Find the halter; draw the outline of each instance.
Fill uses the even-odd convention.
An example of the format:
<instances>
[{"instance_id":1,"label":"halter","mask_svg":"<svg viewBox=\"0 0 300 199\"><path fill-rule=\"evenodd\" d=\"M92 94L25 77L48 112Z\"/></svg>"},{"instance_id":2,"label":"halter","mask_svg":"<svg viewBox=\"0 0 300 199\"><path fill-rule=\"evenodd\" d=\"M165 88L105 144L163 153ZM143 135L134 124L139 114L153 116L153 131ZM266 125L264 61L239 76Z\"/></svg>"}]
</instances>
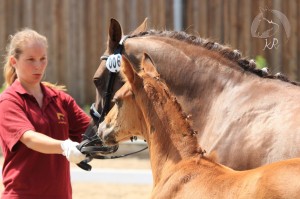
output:
<instances>
[{"instance_id":1,"label":"halter","mask_svg":"<svg viewBox=\"0 0 300 199\"><path fill-rule=\"evenodd\" d=\"M114 156L105 156L101 154L108 154L116 152L118 148L118 145L111 147L103 146L103 143L100 137L96 133L99 126L100 122L102 122L109 111L109 109L111 102L112 95L112 91L116 76L119 71L120 63L121 62L117 63L118 56L120 56L124 47L124 43L128 36L126 36L121 39L117 48L112 55L106 55L100 57L101 62L103 60L107 61L112 56L114 56L115 60L109 60L115 63L108 63L109 66L105 65L109 71L109 77L108 82L106 86L106 92L104 106L101 112L101 114L97 111L95 107L95 103L92 104L90 108L90 114L94 122L94 126L89 126L86 132L91 131L95 134L90 137L84 134L83 133L84 140L77 147L81 152L81 153L85 154L87 158L79 163L77 165L81 168L87 171L90 171L92 167L87 163L94 159L114 159L118 158L123 157L137 153L147 149L148 147L142 149L134 152L122 155ZM136 137L131 137L131 141L138 139ZM114 68L111 71L108 67L110 67Z\"/></svg>"},{"instance_id":2,"label":"halter","mask_svg":"<svg viewBox=\"0 0 300 199\"><path fill-rule=\"evenodd\" d=\"M118 71L117 72L113 72L109 71L109 77L108 82L106 86L106 92L104 106L102 110L101 114L97 111L95 107L95 103L92 104L90 109L90 113L96 125L99 126L100 122L104 120L105 115L109 112L109 109L112 95L111 97L111 95L115 79L116 76ZM118 46L116 50L114 51L113 55L120 55L122 52L124 45L125 40L130 36L124 36L120 41ZM111 55L104 55L100 57L101 62L103 60L107 61Z\"/></svg>"}]
</instances>

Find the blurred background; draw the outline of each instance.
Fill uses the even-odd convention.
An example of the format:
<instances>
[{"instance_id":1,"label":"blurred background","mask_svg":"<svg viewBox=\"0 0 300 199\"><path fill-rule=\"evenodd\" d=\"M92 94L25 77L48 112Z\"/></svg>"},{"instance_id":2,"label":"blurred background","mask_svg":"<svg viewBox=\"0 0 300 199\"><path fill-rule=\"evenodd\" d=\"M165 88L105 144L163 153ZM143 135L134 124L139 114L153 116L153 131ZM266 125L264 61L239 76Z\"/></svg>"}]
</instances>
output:
<instances>
[{"instance_id":1,"label":"blurred background","mask_svg":"<svg viewBox=\"0 0 300 199\"><path fill-rule=\"evenodd\" d=\"M92 81L93 76L100 62L99 58L105 50L109 24L111 18L117 19L123 28L124 34L128 34L141 24L147 16L149 29L186 31L191 34L206 38L210 38L219 43L228 45L241 51L244 56L256 60L261 67L267 66L271 69L272 73L281 72L293 80L300 80L299 58L300 52L300 41L297 37L300 31L300 1L296 0L0 0L0 54L4 55L9 36L25 27L30 27L47 37L49 42L49 62L45 79L54 83L65 84L69 92L81 106L90 105L95 99L95 88ZM3 83L3 73L1 68L0 84ZM3 56L1 56L0 61L3 62Z\"/></svg>"},{"instance_id":2,"label":"blurred background","mask_svg":"<svg viewBox=\"0 0 300 199\"><path fill-rule=\"evenodd\" d=\"M0 60L2 64L6 46L10 35L26 27L34 29L48 38L49 44L49 63L46 73L45 80L54 83L65 84L69 92L82 107L88 107L95 101L95 89L92 78L100 62L99 58L105 50L110 19L114 18L119 21L123 29L124 34L128 34L141 24L147 16L149 29L183 31L204 38L209 38L219 43L228 45L240 51L246 58L255 59L259 67L269 67L272 73L282 72L292 80L300 81L300 70L298 66L300 61L300 40L297 36L300 32L300 0L0 0ZM115 169L138 169L146 172L147 176L137 173L139 179L146 178L151 180L150 165L148 158L148 150L142 153L125 158L110 160L92 160L93 169L89 175L80 170L74 164L72 170L72 180L74 188L74 199L85 197L91 199L99 197L109 199L119 198L130 199L144 198L151 192L151 183L132 183L133 175L130 170L129 175L120 187L121 182L113 181L122 179L129 173L122 170L114 177ZM134 145L125 147L124 153L131 152L142 148L145 144ZM2 65L0 79L0 87L4 83ZM94 183L93 178L99 179ZM0 187L0 191L4 188Z\"/></svg>"}]
</instances>

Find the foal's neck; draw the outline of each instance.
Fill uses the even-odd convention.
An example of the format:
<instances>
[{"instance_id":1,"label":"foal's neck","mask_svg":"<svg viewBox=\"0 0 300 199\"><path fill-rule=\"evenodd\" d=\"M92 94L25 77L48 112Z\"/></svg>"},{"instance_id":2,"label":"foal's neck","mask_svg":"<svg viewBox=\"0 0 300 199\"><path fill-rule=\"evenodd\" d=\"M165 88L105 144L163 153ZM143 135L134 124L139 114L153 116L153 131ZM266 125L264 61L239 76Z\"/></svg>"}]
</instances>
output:
<instances>
[{"instance_id":1,"label":"foal's neck","mask_svg":"<svg viewBox=\"0 0 300 199\"><path fill-rule=\"evenodd\" d=\"M149 146L151 163L154 174L156 180L160 178L159 173L165 168L172 169L170 168L183 160L188 158L202 155L202 151L198 144L197 137L191 127L185 115L182 111L180 106L175 98L169 94L167 90L161 89L165 92L157 92L158 88L156 91L146 93L146 95L141 101L142 106L148 128L146 138Z\"/></svg>"}]
</instances>

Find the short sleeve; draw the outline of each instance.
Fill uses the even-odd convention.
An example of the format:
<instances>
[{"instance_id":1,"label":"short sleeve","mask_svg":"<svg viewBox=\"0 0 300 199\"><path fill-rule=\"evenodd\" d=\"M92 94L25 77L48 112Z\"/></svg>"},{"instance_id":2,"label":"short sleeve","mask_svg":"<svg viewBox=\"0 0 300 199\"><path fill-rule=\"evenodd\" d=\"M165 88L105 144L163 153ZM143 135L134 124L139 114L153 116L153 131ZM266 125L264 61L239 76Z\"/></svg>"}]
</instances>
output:
<instances>
[{"instance_id":1,"label":"short sleeve","mask_svg":"<svg viewBox=\"0 0 300 199\"><path fill-rule=\"evenodd\" d=\"M90 123L91 119L81 108L72 97L67 94L65 94L66 110L68 114L69 128L69 134L70 138L74 141L80 142L82 139L82 135L86 130L88 126Z\"/></svg>"},{"instance_id":2,"label":"short sleeve","mask_svg":"<svg viewBox=\"0 0 300 199\"><path fill-rule=\"evenodd\" d=\"M25 131L32 130L34 131L35 129L29 120L26 114L24 107L19 103L13 100L11 100L7 99L0 102L0 108L1 112L0 117L0 135L2 138L2 144L5 145L10 149L8 150L12 150L13 146L17 143Z\"/></svg>"}]
</instances>

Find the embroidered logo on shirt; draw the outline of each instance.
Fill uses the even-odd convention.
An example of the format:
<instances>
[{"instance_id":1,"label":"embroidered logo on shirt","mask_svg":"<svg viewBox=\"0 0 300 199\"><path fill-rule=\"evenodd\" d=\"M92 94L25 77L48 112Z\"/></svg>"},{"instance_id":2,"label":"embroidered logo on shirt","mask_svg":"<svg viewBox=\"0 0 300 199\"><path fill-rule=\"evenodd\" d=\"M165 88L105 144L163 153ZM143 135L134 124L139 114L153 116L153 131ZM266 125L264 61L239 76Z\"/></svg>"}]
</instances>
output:
<instances>
[{"instance_id":1,"label":"embroidered logo on shirt","mask_svg":"<svg viewBox=\"0 0 300 199\"><path fill-rule=\"evenodd\" d=\"M57 113L58 123L61 124L66 124L65 118L64 114L60 113Z\"/></svg>"}]
</instances>

